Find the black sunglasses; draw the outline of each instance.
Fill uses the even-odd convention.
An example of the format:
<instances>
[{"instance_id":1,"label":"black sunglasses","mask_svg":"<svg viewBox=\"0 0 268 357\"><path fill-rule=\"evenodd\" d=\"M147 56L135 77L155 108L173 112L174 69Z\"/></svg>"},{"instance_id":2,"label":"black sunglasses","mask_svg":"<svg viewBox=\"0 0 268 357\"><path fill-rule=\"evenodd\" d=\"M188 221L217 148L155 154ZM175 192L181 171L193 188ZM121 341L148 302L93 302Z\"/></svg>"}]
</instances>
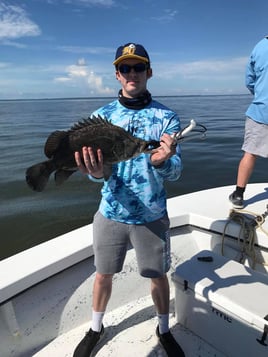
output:
<instances>
[{"instance_id":1,"label":"black sunglasses","mask_svg":"<svg viewBox=\"0 0 268 357\"><path fill-rule=\"evenodd\" d=\"M127 64L122 64L119 66L118 67L119 72L123 74L130 73L131 69L133 69L136 73L140 73L145 71L148 67L148 65L144 63L138 63L132 66Z\"/></svg>"}]
</instances>

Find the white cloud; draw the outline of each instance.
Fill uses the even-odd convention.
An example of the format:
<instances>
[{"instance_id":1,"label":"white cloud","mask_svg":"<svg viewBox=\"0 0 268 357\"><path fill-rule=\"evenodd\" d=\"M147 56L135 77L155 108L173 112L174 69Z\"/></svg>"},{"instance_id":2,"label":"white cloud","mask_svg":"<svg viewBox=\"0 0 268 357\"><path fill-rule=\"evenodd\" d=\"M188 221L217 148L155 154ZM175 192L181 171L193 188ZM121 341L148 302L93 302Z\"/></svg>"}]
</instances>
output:
<instances>
[{"instance_id":1,"label":"white cloud","mask_svg":"<svg viewBox=\"0 0 268 357\"><path fill-rule=\"evenodd\" d=\"M80 58L79 60L78 58L77 64L80 66L85 66L86 64L86 60L84 58Z\"/></svg>"},{"instance_id":2,"label":"white cloud","mask_svg":"<svg viewBox=\"0 0 268 357\"><path fill-rule=\"evenodd\" d=\"M114 0L77 0L75 1L81 4L88 5L98 5L108 7L113 6L115 4Z\"/></svg>"},{"instance_id":3,"label":"white cloud","mask_svg":"<svg viewBox=\"0 0 268 357\"><path fill-rule=\"evenodd\" d=\"M69 77L56 77L54 80L57 82L66 82L71 81L71 78Z\"/></svg>"},{"instance_id":4,"label":"white cloud","mask_svg":"<svg viewBox=\"0 0 268 357\"><path fill-rule=\"evenodd\" d=\"M37 36L41 34L41 30L39 29L38 25L33 22L29 19L27 14L24 9L18 6L8 5L0 1L0 40L3 40L19 38L27 36Z\"/></svg>"},{"instance_id":5,"label":"white cloud","mask_svg":"<svg viewBox=\"0 0 268 357\"><path fill-rule=\"evenodd\" d=\"M27 46L21 43L16 42L14 41L6 40L2 40L1 43L3 45L14 47L19 49L23 49L27 47Z\"/></svg>"},{"instance_id":6,"label":"white cloud","mask_svg":"<svg viewBox=\"0 0 268 357\"><path fill-rule=\"evenodd\" d=\"M162 24L171 22L177 14L178 12L177 10L165 9L163 13L159 16L151 17L151 19L157 21Z\"/></svg>"},{"instance_id":7,"label":"white cloud","mask_svg":"<svg viewBox=\"0 0 268 357\"><path fill-rule=\"evenodd\" d=\"M5 68L9 66L9 63L4 62L0 62L0 69Z\"/></svg>"},{"instance_id":8,"label":"white cloud","mask_svg":"<svg viewBox=\"0 0 268 357\"><path fill-rule=\"evenodd\" d=\"M184 76L189 77L197 76L200 78L209 75L227 76L231 74L233 75L239 73L244 72L247 60L247 58L235 58L228 60L222 61L224 60L218 60L212 61L212 60L192 62L184 65L181 71Z\"/></svg>"},{"instance_id":9,"label":"white cloud","mask_svg":"<svg viewBox=\"0 0 268 357\"><path fill-rule=\"evenodd\" d=\"M104 87L103 84L102 77L97 75L93 72L92 71L88 77L88 81L89 87L91 90L91 92L97 93L103 95L113 95L114 93L114 89L108 87Z\"/></svg>"},{"instance_id":10,"label":"white cloud","mask_svg":"<svg viewBox=\"0 0 268 357\"><path fill-rule=\"evenodd\" d=\"M78 54L81 53L86 54L84 53L92 54L97 55L95 54L101 55L110 54L110 53L114 54L114 48L100 47L94 47L76 46L58 46L57 49L66 52L74 53Z\"/></svg>"},{"instance_id":11,"label":"white cloud","mask_svg":"<svg viewBox=\"0 0 268 357\"><path fill-rule=\"evenodd\" d=\"M61 2L63 1L66 4L75 5L94 6L111 7L115 5L115 1L113 0L46 0L47 2L51 4Z\"/></svg>"},{"instance_id":12,"label":"white cloud","mask_svg":"<svg viewBox=\"0 0 268 357\"><path fill-rule=\"evenodd\" d=\"M159 64L157 67L157 73L158 77L164 77L170 79L177 75L184 78L193 79L198 79L207 78L211 76L215 79L216 78L226 79L230 77L234 77L243 74L245 70L245 68L248 58L244 57L240 57L227 60L205 60L195 61L183 63L172 63L163 65Z\"/></svg>"},{"instance_id":13,"label":"white cloud","mask_svg":"<svg viewBox=\"0 0 268 357\"><path fill-rule=\"evenodd\" d=\"M84 58L79 58L76 64L68 66L65 70L66 72L66 76L61 76L54 79L56 82L67 83L72 86L79 86L79 87L83 86L93 95L113 95L115 91L111 88L104 86L103 82L103 78L99 75L95 74L92 70L90 70Z\"/></svg>"},{"instance_id":14,"label":"white cloud","mask_svg":"<svg viewBox=\"0 0 268 357\"><path fill-rule=\"evenodd\" d=\"M80 77L86 77L88 74L88 70L86 66L82 65L71 65L67 67L67 70L68 74L71 78Z\"/></svg>"}]
</instances>

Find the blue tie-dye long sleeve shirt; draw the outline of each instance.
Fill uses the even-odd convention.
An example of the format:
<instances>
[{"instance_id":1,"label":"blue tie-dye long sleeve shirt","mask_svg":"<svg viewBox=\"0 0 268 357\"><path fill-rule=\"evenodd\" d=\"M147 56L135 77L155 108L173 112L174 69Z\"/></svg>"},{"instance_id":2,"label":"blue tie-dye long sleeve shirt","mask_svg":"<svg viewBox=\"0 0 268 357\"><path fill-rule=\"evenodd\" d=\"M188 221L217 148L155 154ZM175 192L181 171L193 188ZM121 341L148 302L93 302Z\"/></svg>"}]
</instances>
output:
<instances>
[{"instance_id":1,"label":"blue tie-dye long sleeve shirt","mask_svg":"<svg viewBox=\"0 0 268 357\"><path fill-rule=\"evenodd\" d=\"M112 174L108 180L103 182L103 186L101 191L102 195L99 210L106 218L129 224L141 224L159 219L167 213L166 206L166 194L164 186L164 180L172 181L177 180L180 176L182 168L180 148L177 144L177 152L160 167L156 169L150 162L150 154L142 154L135 158L113 165ZM112 123L121 127L129 132L134 136L146 140L159 140L163 133L171 134L176 133L180 130L180 122L177 114L153 99L150 104L143 109L138 110L128 109L117 100L95 111L92 115L100 115Z\"/></svg>"}]
</instances>

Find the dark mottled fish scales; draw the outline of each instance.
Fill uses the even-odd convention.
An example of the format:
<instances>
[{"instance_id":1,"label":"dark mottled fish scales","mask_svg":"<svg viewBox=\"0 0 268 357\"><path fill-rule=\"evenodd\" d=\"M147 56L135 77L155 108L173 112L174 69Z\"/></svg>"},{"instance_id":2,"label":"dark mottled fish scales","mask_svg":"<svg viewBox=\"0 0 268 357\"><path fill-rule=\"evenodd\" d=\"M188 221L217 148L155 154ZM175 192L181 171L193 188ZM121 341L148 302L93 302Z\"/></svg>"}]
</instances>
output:
<instances>
[{"instance_id":1,"label":"dark mottled fish scales","mask_svg":"<svg viewBox=\"0 0 268 357\"><path fill-rule=\"evenodd\" d=\"M83 146L91 147L96 154L97 149L101 149L103 156L103 163L104 179L107 180L111 173L111 169L113 164L133 158L143 153L150 153L152 149L159 146L159 141L146 141L135 137L121 127L114 125L103 118L99 116L86 119L75 124L68 131L55 131L49 135L45 145L44 151L49 160L39 163L28 168L26 172L26 180L28 185L35 191L42 191L45 187L50 176L54 171L56 184L61 184L71 176L74 172L78 170L74 157L74 152L78 150L81 154Z\"/></svg>"}]
</instances>

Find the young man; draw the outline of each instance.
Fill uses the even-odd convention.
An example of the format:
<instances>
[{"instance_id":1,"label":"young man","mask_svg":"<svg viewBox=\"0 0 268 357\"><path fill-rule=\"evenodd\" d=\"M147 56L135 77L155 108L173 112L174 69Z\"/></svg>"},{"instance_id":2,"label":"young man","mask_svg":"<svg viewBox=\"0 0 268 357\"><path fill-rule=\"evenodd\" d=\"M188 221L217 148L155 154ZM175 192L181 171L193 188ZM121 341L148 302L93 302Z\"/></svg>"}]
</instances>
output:
<instances>
[{"instance_id":1,"label":"young man","mask_svg":"<svg viewBox=\"0 0 268 357\"><path fill-rule=\"evenodd\" d=\"M236 189L229 197L229 199L235 208L242 209L244 206L244 193L247 184L254 169L255 163L258 156L268 158L268 35L256 45L251 54L246 70L246 85L249 91L255 96L246 113L245 134L242 149L244 153L239 165L237 178Z\"/></svg>"},{"instance_id":2,"label":"young man","mask_svg":"<svg viewBox=\"0 0 268 357\"><path fill-rule=\"evenodd\" d=\"M169 284L166 274L170 267L170 247L169 224L166 207L166 194L163 184L165 180L177 180L181 173L182 166L180 156L180 148L174 142L172 135L180 130L180 124L178 116L172 111L152 98L147 89L147 82L152 76L149 56L144 47L138 44L129 43L118 48L114 60L116 78L120 83L122 88L119 92L118 99L96 111L93 115L100 115L114 124L122 127L135 136L147 140L161 140L160 147L151 154L142 154L137 157L113 166L112 175L107 181L103 181L103 158L100 149L95 156L91 147L83 147L83 161L79 153L75 153L76 163L81 172L88 175L91 180L102 182L102 197L99 209L93 220L93 241L96 272L93 294L92 326L75 350L74 357L88 357L100 339L104 329L102 322L106 307L111 294L113 274L121 272L129 241L135 249L140 274L144 277L151 279L151 293L158 317L159 323L156 329L156 334L160 343L169 356L183 357L184 353L172 335L169 329Z\"/></svg>"}]
</instances>

